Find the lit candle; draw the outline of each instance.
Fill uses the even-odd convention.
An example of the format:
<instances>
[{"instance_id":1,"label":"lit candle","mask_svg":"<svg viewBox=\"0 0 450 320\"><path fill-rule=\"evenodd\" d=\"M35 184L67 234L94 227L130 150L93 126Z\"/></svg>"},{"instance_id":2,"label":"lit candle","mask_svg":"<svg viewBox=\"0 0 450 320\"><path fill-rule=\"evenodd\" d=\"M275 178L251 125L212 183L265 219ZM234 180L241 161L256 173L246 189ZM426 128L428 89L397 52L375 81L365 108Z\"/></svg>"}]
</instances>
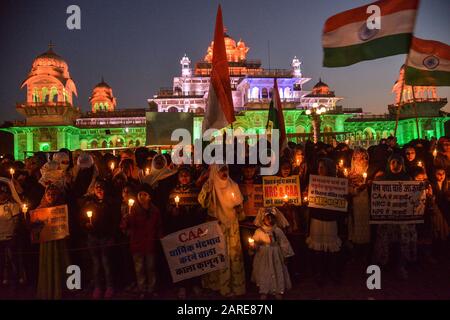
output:
<instances>
[{"instance_id":1,"label":"lit candle","mask_svg":"<svg viewBox=\"0 0 450 320\"><path fill-rule=\"evenodd\" d=\"M23 204L22 209L22 211L25 215L27 213L28 209L28 208L27 204Z\"/></svg>"},{"instance_id":2,"label":"lit candle","mask_svg":"<svg viewBox=\"0 0 450 320\"><path fill-rule=\"evenodd\" d=\"M235 196L234 192L232 192L231 195L234 201Z\"/></svg>"},{"instance_id":3,"label":"lit candle","mask_svg":"<svg viewBox=\"0 0 450 320\"><path fill-rule=\"evenodd\" d=\"M92 218L93 212L91 211L87 211L86 214L90 221L90 224L92 224Z\"/></svg>"},{"instance_id":4,"label":"lit candle","mask_svg":"<svg viewBox=\"0 0 450 320\"><path fill-rule=\"evenodd\" d=\"M342 168L344 164L344 162L345 161L341 160L339 162L339 167Z\"/></svg>"},{"instance_id":5,"label":"lit candle","mask_svg":"<svg viewBox=\"0 0 450 320\"><path fill-rule=\"evenodd\" d=\"M437 149L435 148L433 152L433 157L436 158L437 154Z\"/></svg>"},{"instance_id":6,"label":"lit candle","mask_svg":"<svg viewBox=\"0 0 450 320\"><path fill-rule=\"evenodd\" d=\"M15 172L14 168L10 168L9 172L11 176L12 179L13 177Z\"/></svg>"},{"instance_id":7,"label":"lit candle","mask_svg":"<svg viewBox=\"0 0 450 320\"><path fill-rule=\"evenodd\" d=\"M289 199L288 200L288 196L286 193L283 198L283 200L286 204L287 203Z\"/></svg>"},{"instance_id":8,"label":"lit candle","mask_svg":"<svg viewBox=\"0 0 450 320\"><path fill-rule=\"evenodd\" d=\"M135 202L135 200L131 198L128 200L129 214L131 213L131 210Z\"/></svg>"},{"instance_id":9,"label":"lit candle","mask_svg":"<svg viewBox=\"0 0 450 320\"><path fill-rule=\"evenodd\" d=\"M174 200L175 200L176 207L178 208L179 203L180 201L180 197L178 196L176 196Z\"/></svg>"},{"instance_id":10,"label":"lit candle","mask_svg":"<svg viewBox=\"0 0 450 320\"><path fill-rule=\"evenodd\" d=\"M249 246L253 248L254 246L254 239L250 237L249 239L248 237L248 240Z\"/></svg>"},{"instance_id":11,"label":"lit candle","mask_svg":"<svg viewBox=\"0 0 450 320\"><path fill-rule=\"evenodd\" d=\"M300 164L300 159L297 159L296 162L297 166L301 165Z\"/></svg>"},{"instance_id":12,"label":"lit candle","mask_svg":"<svg viewBox=\"0 0 450 320\"><path fill-rule=\"evenodd\" d=\"M145 175L149 175L150 173L150 168L146 168L145 171Z\"/></svg>"},{"instance_id":13,"label":"lit candle","mask_svg":"<svg viewBox=\"0 0 450 320\"><path fill-rule=\"evenodd\" d=\"M363 173L364 183L366 183L367 175L367 173L365 172Z\"/></svg>"},{"instance_id":14,"label":"lit candle","mask_svg":"<svg viewBox=\"0 0 450 320\"><path fill-rule=\"evenodd\" d=\"M111 162L110 165L111 171L114 171L115 167L115 163L113 162Z\"/></svg>"},{"instance_id":15,"label":"lit candle","mask_svg":"<svg viewBox=\"0 0 450 320\"><path fill-rule=\"evenodd\" d=\"M423 167L422 161L418 161L417 165L420 167Z\"/></svg>"},{"instance_id":16,"label":"lit candle","mask_svg":"<svg viewBox=\"0 0 450 320\"><path fill-rule=\"evenodd\" d=\"M307 203L308 202L308 198L306 195L303 199L304 203Z\"/></svg>"},{"instance_id":17,"label":"lit candle","mask_svg":"<svg viewBox=\"0 0 450 320\"><path fill-rule=\"evenodd\" d=\"M343 174L344 172L344 176L347 177L348 175L348 170L349 169L345 168Z\"/></svg>"}]
</instances>

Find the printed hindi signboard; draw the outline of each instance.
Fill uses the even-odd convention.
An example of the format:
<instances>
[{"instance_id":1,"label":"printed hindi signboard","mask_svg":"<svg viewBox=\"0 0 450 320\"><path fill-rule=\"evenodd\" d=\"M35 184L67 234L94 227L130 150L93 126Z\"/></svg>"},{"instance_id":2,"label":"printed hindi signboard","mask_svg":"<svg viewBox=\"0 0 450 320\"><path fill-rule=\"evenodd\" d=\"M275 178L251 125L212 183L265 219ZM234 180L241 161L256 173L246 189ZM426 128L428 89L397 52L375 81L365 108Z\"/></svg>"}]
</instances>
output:
<instances>
[{"instance_id":1,"label":"printed hindi signboard","mask_svg":"<svg viewBox=\"0 0 450 320\"><path fill-rule=\"evenodd\" d=\"M30 221L32 226L31 231L31 238L33 243L41 243L50 241L63 239L69 235L68 214L68 209L67 205L58 206L38 209L37 209L30 212Z\"/></svg>"},{"instance_id":2,"label":"printed hindi signboard","mask_svg":"<svg viewBox=\"0 0 450 320\"><path fill-rule=\"evenodd\" d=\"M423 223L426 203L426 183L418 181L374 181L372 185L370 224L408 224Z\"/></svg>"},{"instance_id":3,"label":"printed hindi signboard","mask_svg":"<svg viewBox=\"0 0 450 320\"><path fill-rule=\"evenodd\" d=\"M223 233L217 221L213 221L178 231L168 235L161 240L164 251L174 283L183 280L199 276L214 271L224 269L228 264L226 249L226 245Z\"/></svg>"},{"instance_id":4,"label":"printed hindi signboard","mask_svg":"<svg viewBox=\"0 0 450 320\"><path fill-rule=\"evenodd\" d=\"M301 206L301 194L300 190L299 175L284 178L276 176L263 176L263 191L264 207L268 207L281 206L288 204L297 206Z\"/></svg>"},{"instance_id":5,"label":"printed hindi signboard","mask_svg":"<svg viewBox=\"0 0 450 320\"><path fill-rule=\"evenodd\" d=\"M243 206L244 212L246 216L256 216L260 208L264 207L263 188L262 184L240 184L239 187L244 200L243 201Z\"/></svg>"},{"instance_id":6,"label":"printed hindi signboard","mask_svg":"<svg viewBox=\"0 0 450 320\"><path fill-rule=\"evenodd\" d=\"M315 175L310 175L308 193L308 206L314 208L319 208L338 211L346 212L348 205L347 197L348 193L348 180L349 179Z\"/></svg>"}]
</instances>

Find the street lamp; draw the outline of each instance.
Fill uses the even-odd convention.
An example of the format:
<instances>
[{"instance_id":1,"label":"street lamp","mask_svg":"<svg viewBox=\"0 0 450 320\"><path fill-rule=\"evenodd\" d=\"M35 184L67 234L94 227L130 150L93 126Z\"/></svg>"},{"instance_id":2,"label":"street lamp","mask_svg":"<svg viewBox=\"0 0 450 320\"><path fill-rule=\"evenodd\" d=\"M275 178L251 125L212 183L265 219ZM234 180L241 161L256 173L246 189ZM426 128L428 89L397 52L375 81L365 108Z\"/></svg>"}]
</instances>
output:
<instances>
[{"instance_id":1,"label":"street lamp","mask_svg":"<svg viewBox=\"0 0 450 320\"><path fill-rule=\"evenodd\" d=\"M313 108L306 110L305 114L312 117L313 133L313 137L315 145L319 140L320 130L321 119L320 115L326 112L327 110L324 106L320 107L318 103L313 103L312 107Z\"/></svg>"}]
</instances>

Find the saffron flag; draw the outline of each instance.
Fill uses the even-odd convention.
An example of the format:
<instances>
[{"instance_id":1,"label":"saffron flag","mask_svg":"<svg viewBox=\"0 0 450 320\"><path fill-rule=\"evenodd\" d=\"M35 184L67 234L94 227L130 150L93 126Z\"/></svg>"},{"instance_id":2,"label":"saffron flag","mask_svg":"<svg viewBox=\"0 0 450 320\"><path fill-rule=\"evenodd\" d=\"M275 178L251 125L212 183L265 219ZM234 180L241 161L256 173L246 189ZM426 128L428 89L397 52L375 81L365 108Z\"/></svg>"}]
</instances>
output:
<instances>
[{"instance_id":1,"label":"saffron flag","mask_svg":"<svg viewBox=\"0 0 450 320\"><path fill-rule=\"evenodd\" d=\"M419 0L382 0L370 4L342 12L329 18L325 23L322 40L324 55L323 65L326 67L341 67L351 65L366 60L371 60L399 54L407 54L409 50L415 23ZM380 20L379 28L371 23L377 13L375 8L379 8Z\"/></svg>"},{"instance_id":2,"label":"saffron flag","mask_svg":"<svg viewBox=\"0 0 450 320\"><path fill-rule=\"evenodd\" d=\"M207 106L206 107L205 116L202 123L202 128L203 132L210 128L221 129L234 122L235 120L234 110L232 96L228 62L226 53L224 37L224 31L221 7L219 4L217 13L214 38L213 48L212 65L210 77L210 83Z\"/></svg>"},{"instance_id":3,"label":"saffron flag","mask_svg":"<svg viewBox=\"0 0 450 320\"><path fill-rule=\"evenodd\" d=\"M425 40L413 37L410 51L408 57L405 72L405 83L409 85L424 86L450 86L450 46L441 42L429 40Z\"/></svg>"},{"instance_id":4,"label":"saffron flag","mask_svg":"<svg viewBox=\"0 0 450 320\"><path fill-rule=\"evenodd\" d=\"M287 147L287 142L284 119L281 101L278 87L276 78L274 78L274 84L273 93L269 108L267 126L266 124L266 129L279 129L279 141L280 151L284 150L285 147Z\"/></svg>"}]
</instances>

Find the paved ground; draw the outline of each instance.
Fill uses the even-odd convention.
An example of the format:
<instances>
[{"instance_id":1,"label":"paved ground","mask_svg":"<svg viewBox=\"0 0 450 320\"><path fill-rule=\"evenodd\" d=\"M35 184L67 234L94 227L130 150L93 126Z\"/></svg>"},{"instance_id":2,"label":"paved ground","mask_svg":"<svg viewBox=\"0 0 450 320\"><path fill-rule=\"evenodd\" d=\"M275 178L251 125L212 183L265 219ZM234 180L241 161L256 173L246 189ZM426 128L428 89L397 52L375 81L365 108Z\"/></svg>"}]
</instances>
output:
<instances>
[{"instance_id":1,"label":"paved ground","mask_svg":"<svg viewBox=\"0 0 450 320\"><path fill-rule=\"evenodd\" d=\"M361 262L351 261L345 267L342 283L338 285L330 283L320 287L306 271L295 280L293 289L285 295L285 299L314 300L346 300L351 299L366 300L370 299L379 300L409 300L413 299L438 300L450 300L450 258L445 258L437 264L429 264L417 265L409 268L409 280L399 280L394 272L390 270L382 270L381 285L381 290L367 290L366 283L367 276L365 268ZM34 299L34 288L27 286L21 287L16 290L2 286L0 290L0 299ZM90 299L90 294L87 289L68 294L66 299ZM166 286L166 288L160 291L157 299L176 299L174 290ZM255 285L251 284L248 287L248 293L241 299L259 299ZM139 298L134 294L123 291L116 293L115 299L127 300ZM204 292L203 296L196 298L191 296L190 299L221 299L221 297L211 293Z\"/></svg>"}]
</instances>

